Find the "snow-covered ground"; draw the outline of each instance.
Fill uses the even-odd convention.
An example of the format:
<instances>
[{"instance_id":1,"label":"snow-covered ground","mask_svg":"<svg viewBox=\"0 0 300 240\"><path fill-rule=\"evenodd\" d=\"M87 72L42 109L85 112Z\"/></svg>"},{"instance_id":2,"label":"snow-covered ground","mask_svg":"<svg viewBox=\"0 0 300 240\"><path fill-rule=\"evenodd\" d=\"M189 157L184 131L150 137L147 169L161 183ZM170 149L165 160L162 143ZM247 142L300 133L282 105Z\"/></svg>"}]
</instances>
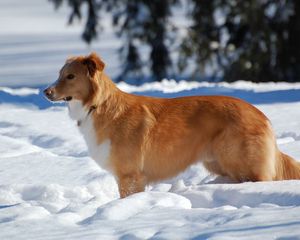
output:
<instances>
[{"instance_id":1,"label":"snow-covered ground","mask_svg":"<svg viewBox=\"0 0 300 240\"><path fill-rule=\"evenodd\" d=\"M68 55L85 54L95 49L107 63L107 73L115 77L120 70L117 49L120 44L109 30L100 36L100 40L89 48L80 41L81 26L77 25L70 28L65 28L68 10L65 6L56 13L49 2L40 0L0 0L0 212L0 240L33 239L78 239L82 240L111 239L249 239L300 239L300 181L265 182L236 184L225 178L220 178L209 174L200 164L193 166L178 177L154 184L148 187L146 192L133 195L120 201L114 178L89 158L85 144L74 123L69 118L64 104L53 105L44 99L39 90L56 79L59 69ZM241 81L233 84L221 83L205 83L165 80L160 83L149 83L138 87L122 83L117 85L125 91L152 96L171 97L186 95L222 94L243 98L259 107L272 121L281 150L300 160L300 84L254 84Z\"/></svg>"},{"instance_id":2,"label":"snow-covered ground","mask_svg":"<svg viewBox=\"0 0 300 240\"><path fill-rule=\"evenodd\" d=\"M119 199L116 182L110 174L102 169L87 155L86 146L75 125L69 118L66 107L60 105L49 107L43 104L44 99L35 89L14 89L6 87L0 90L0 132L0 239L136 239L300 239L300 181L291 181L236 184L227 179L210 175L200 164L192 167L178 177L149 186L146 192L137 194L122 200ZM280 149L300 160L300 102L286 98L284 103L270 103L257 105L271 120L276 132ZM243 82L235 85L219 86L202 83L206 86L195 86L195 83L165 81L161 84L153 83L152 88L156 90L151 94L163 96L168 92L174 96L184 95L188 92L203 94L209 88L211 93L223 93L230 92L233 96L240 91L251 92L259 98L261 93L272 93L272 99L276 98L276 91L295 92L296 85L269 85L269 90L263 85L250 84ZM151 89L149 84L138 87L130 86L122 83L118 86L128 91L133 90L140 93L150 93ZM17 101L9 104L8 96ZM279 93L278 102L282 101Z\"/></svg>"}]
</instances>

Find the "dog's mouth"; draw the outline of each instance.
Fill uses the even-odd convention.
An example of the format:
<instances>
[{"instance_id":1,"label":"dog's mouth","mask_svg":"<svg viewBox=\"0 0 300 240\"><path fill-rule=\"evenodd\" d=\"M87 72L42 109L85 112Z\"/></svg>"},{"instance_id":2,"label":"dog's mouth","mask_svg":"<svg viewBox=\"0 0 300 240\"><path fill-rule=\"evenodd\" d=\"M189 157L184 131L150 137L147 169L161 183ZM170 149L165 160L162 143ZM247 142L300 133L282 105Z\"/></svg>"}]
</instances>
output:
<instances>
[{"instance_id":1,"label":"dog's mouth","mask_svg":"<svg viewBox=\"0 0 300 240\"><path fill-rule=\"evenodd\" d=\"M50 96L45 97L52 102L56 102L63 101L67 102L72 100L74 98L72 96L68 96L63 98L54 98Z\"/></svg>"},{"instance_id":2,"label":"dog's mouth","mask_svg":"<svg viewBox=\"0 0 300 240\"><path fill-rule=\"evenodd\" d=\"M67 102L72 100L72 96L68 96L62 99L65 101L67 101Z\"/></svg>"}]
</instances>

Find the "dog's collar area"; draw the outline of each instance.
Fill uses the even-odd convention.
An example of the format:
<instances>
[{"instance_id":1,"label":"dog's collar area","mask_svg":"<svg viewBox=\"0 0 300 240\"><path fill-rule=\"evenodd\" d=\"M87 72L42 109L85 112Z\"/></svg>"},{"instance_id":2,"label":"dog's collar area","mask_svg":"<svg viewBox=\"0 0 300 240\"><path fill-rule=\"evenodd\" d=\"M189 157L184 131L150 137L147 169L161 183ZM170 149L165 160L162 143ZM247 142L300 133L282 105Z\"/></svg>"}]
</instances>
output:
<instances>
[{"instance_id":1,"label":"dog's collar area","mask_svg":"<svg viewBox=\"0 0 300 240\"><path fill-rule=\"evenodd\" d=\"M92 105L89 110L85 118L86 119L97 107L94 105ZM82 123L83 120L78 120L77 123L78 128Z\"/></svg>"},{"instance_id":2,"label":"dog's collar area","mask_svg":"<svg viewBox=\"0 0 300 240\"><path fill-rule=\"evenodd\" d=\"M94 105L92 106L91 106L88 112L87 116L90 114L92 114L90 113L96 109L96 106Z\"/></svg>"}]
</instances>

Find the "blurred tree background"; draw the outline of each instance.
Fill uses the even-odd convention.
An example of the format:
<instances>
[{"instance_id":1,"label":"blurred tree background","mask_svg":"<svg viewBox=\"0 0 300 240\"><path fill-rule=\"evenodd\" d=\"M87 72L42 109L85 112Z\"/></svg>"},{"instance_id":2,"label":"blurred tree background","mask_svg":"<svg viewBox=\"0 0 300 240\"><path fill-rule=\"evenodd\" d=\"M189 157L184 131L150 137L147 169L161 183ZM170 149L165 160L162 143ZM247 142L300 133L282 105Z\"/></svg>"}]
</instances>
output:
<instances>
[{"instance_id":1,"label":"blurred tree background","mask_svg":"<svg viewBox=\"0 0 300 240\"><path fill-rule=\"evenodd\" d=\"M121 0L50 0L58 9L63 2L67 2L71 9L68 23L72 24L75 17L81 19L85 14L86 22L82 36L83 40L89 43L96 40L99 33L104 30L101 26L101 15L110 13L116 34L123 42L120 52L124 66L121 76L126 77L131 76L142 77L142 67L147 65L154 80L158 80L189 70L190 78L206 77L208 68L211 77L220 77L226 81L247 80L257 82L276 81L286 81L291 82L300 81L300 0L247 0L243 1L233 0ZM188 24L184 36L177 31L176 24L176 8L182 8L183 4ZM145 60L140 60L143 48L149 49ZM83 15L82 11L86 11Z\"/></svg>"}]
</instances>

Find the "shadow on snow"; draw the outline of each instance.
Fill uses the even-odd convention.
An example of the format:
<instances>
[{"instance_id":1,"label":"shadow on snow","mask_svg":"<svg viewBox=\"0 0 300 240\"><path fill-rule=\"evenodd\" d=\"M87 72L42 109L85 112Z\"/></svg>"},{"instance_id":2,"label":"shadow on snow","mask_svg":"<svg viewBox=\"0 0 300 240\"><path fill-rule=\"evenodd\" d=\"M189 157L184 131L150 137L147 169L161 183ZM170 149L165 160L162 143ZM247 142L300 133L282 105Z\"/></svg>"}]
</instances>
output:
<instances>
[{"instance_id":1,"label":"shadow on snow","mask_svg":"<svg viewBox=\"0 0 300 240\"><path fill-rule=\"evenodd\" d=\"M265 92L256 92L252 90L233 89L224 87L202 87L190 90L186 90L178 92L172 93L164 93L160 91L147 91L135 93L135 94L156 97L170 98L186 96L205 95L219 95L230 96L240 98L244 100L253 104L263 104L280 103L284 103L295 102L300 101L300 89L278 90L271 91ZM44 109L53 106L53 104L44 98L42 91L45 87L44 85L38 89L41 89L39 94L26 95L26 96L13 95L6 92L0 90L0 104L5 103L21 105L32 105L36 106L41 109ZM64 103L55 103L56 106L64 106Z\"/></svg>"}]
</instances>

